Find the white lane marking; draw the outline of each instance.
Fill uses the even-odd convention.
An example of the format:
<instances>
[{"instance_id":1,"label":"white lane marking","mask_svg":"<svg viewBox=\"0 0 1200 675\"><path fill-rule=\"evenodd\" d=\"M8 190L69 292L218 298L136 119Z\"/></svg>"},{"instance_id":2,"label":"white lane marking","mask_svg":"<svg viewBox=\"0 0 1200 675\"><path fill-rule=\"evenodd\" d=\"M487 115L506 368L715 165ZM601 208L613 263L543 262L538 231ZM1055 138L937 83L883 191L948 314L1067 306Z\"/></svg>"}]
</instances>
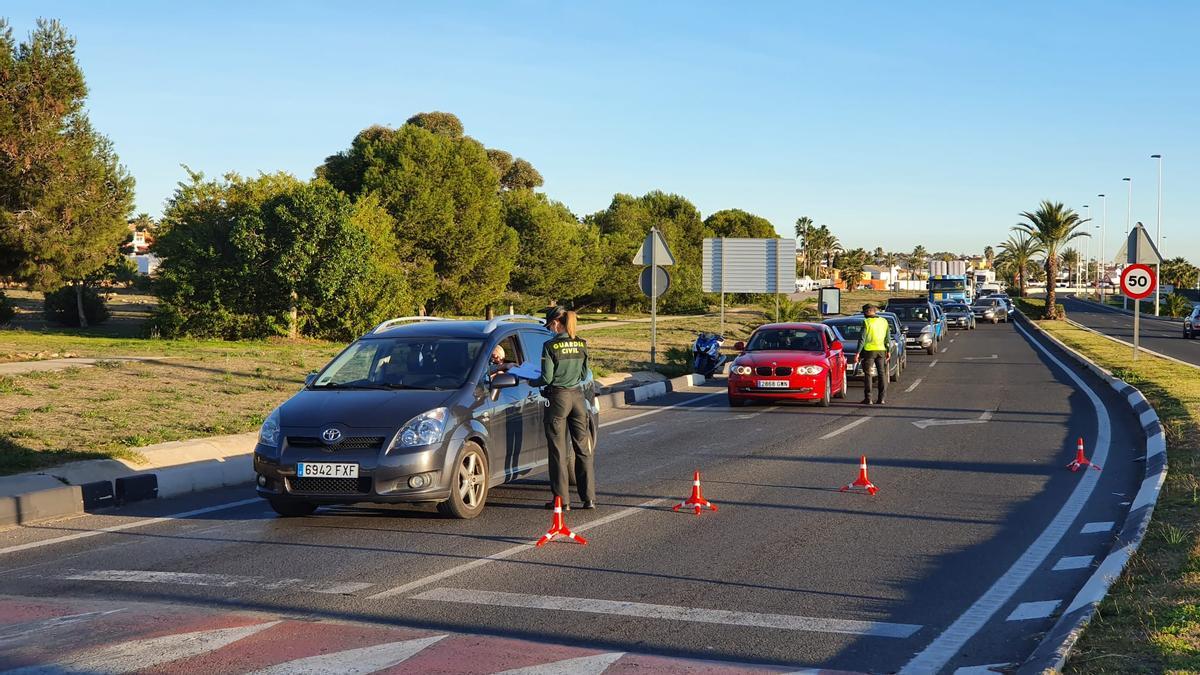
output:
<instances>
[{"instance_id":1,"label":"white lane marking","mask_svg":"<svg viewBox=\"0 0 1200 675\"><path fill-rule=\"evenodd\" d=\"M945 353L948 351L948 347L941 349L941 353Z\"/></svg>"},{"instance_id":2,"label":"white lane marking","mask_svg":"<svg viewBox=\"0 0 1200 675\"><path fill-rule=\"evenodd\" d=\"M1115 522L1111 521L1088 522L1081 528L1080 533L1086 534L1110 532L1115 527Z\"/></svg>"},{"instance_id":3,"label":"white lane marking","mask_svg":"<svg viewBox=\"0 0 1200 675\"><path fill-rule=\"evenodd\" d=\"M69 580L108 582L153 583L222 587L226 588L247 587L266 589L284 589L329 594L349 594L371 587L374 583L358 582L336 582L330 583L314 582L293 578L274 579L263 577L202 573L167 572L144 570L99 570L77 571L72 570L58 578Z\"/></svg>"},{"instance_id":4,"label":"white lane marking","mask_svg":"<svg viewBox=\"0 0 1200 675\"><path fill-rule=\"evenodd\" d=\"M950 341L950 343L954 343L956 339L957 338L952 338Z\"/></svg>"},{"instance_id":5,"label":"white lane marking","mask_svg":"<svg viewBox=\"0 0 1200 675\"><path fill-rule=\"evenodd\" d=\"M476 559L426 576L404 584L367 596L368 601L401 595L499 560L503 560L535 547L535 542L516 545L485 557ZM671 498L660 498L647 501L635 506L625 508L579 526L571 527L575 533L583 532L669 502Z\"/></svg>"},{"instance_id":6,"label":"white lane marking","mask_svg":"<svg viewBox=\"0 0 1200 675\"><path fill-rule=\"evenodd\" d=\"M164 516L146 519L137 519L131 522L100 529L77 533L23 544L0 548L0 555L22 551L65 542L152 525L235 508L252 504L266 504L262 499L256 497Z\"/></svg>"},{"instance_id":7,"label":"white lane marking","mask_svg":"<svg viewBox=\"0 0 1200 675\"><path fill-rule=\"evenodd\" d=\"M253 675L290 675L298 673L309 675L365 675L393 667L403 662L446 637L446 634L429 637L389 643L318 655L297 659L254 672Z\"/></svg>"},{"instance_id":8,"label":"white lane marking","mask_svg":"<svg viewBox=\"0 0 1200 675\"><path fill-rule=\"evenodd\" d=\"M728 394L725 392L718 392L695 397L680 403L655 409L620 419L601 423L598 428L604 428L612 425L619 424L652 415L683 407L689 407L694 402ZM698 409L706 406L697 406Z\"/></svg>"},{"instance_id":9,"label":"white lane marking","mask_svg":"<svg viewBox=\"0 0 1200 675\"><path fill-rule=\"evenodd\" d=\"M863 416L841 427L822 436L820 440L827 440L841 434L869 421L873 417L869 416Z\"/></svg>"},{"instance_id":10,"label":"white lane marking","mask_svg":"<svg viewBox=\"0 0 1200 675\"><path fill-rule=\"evenodd\" d=\"M1099 472L1089 471L1078 482L1068 498L1050 523L1001 577L945 630L902 668L900 673L926 673L940 671L988 622L993 616L1041 566L1044 561L1061 540L1078 517L1097 484ZM1111 422L1104 405L1098 396L1083 380L1052 353L1035 340L1019 324L1014 327L1039 351L1074 381L1077 390L1086 394L1096 413L1098 424L1093 460L1102 466L1107 459L1111 436Z\"/></svg>"},{"instance_id":11,"label":"white lane marking","mask_svg":"<svg viewBox=\"0 0 1200 675\"><path fill-rule=\"evenodd\" d=\"M982 413L978 419L957 419L941 420L930 418L911 422L912 424L920 429L924 429L931 426L944 426L986 423L990 421L994 412L989 410Z\"/></svg>"},{"instance_id":12,"label":"white lane marking","mask_svg":"<svg viewBox=\"0 0 1200 675\"><path fill-rule=\"evenodd\" d=\"M916 389L922 382L922 378L917 378L907 389L906 387L905 393L910 393Z\"/></svg>"},{"instance_id":13,"label":"white lane marking","mask_svg":"<svg viewBox=\"0 0 1200 675\"><path fill-rule=\"evenodd\" d=\"M927 367L931 368L935 366L938 362L938 361L939 360L935 359L927 365L929 366Z\"/></svg>"},{"instance_id":14,"label":"white lane marking","mask_svg":"<svg viewBox=\"0 0 1200 675\"><path fill-rule=\"evenodd\" d=\"M1091 565L1094 560L1094 556L1088 555L1083 556L1063 556L1054 566L1051 571L1060 571L1082 569Z\"/></svg>"},{"instance_id":15,"label":"white lane marking","mask_svg":"<svg viewBox=\"0 0 1200 675\"><path fill-rule=\"evenodd\" d=\"M740 416L739 419L752 419L765 413L768 412L779 409L782 406L776 405L765 408L758 412L747 415L743 417Z\"/></svg>"},{"instance_id":16,"label":"white lane marking","mask_svg":"<svg viewBox=\"0 0 1200 675\"><path fill-rule=\"evenodd\" d=\"M281 623L280 620L246 626L191 632L149 639L129 641L87 652L56 663L32 666L6 671L7 675L17 674L30 675L37 673L87 672L112 674L133 672L148 669L177 660L194 657L217 650Z\"/></svg>"},{"instance_id":17,"label":"white lane marking","mask_svg":"<svg viewBox=\"0 0 1200 675\"><path fill-rule=\"evenodd\" d=\"M600 675L625 654L624 652L613 652L562 660L556 662L503 671L496 675Z\"/></svg>"},{"instance_id":18,"label":"white lane marking","mask_svg":"<svg viewBox=\"0 0 1200 675\"><path fill-rule=\"evenodd\" d=\"M999 358L997 354L993 354L989 356L973 357L963 357L963 360L995 360Z\"/></svg>"},{"instance_id":19,"label":"white lane marking","mask_svg":"<svg viewBox=\"0 0 1200 675\"><path fill-rule=\"evenodd\" d=\"M1044 601L1024 602L1019 604L1009 615L1006 620L1011 621L1038 619L1042 619L1051 616L1061 603L1060 599L1050 601Z\"/></svg>"},{"instance_id":20,"label":"white lane marking","mask_svg":"<svg viewBox=\"0 0 1200 675\"><path fill-rule=\"evenodd\" d=\"M1005 669L1013 667L1010 663L991 664L976 666L962 667L955 670L953 675L993 675L1004 672Z\"/></svg>"},{"instance_id":21,"label":"white lane marking","mask_svg":"<svg viewBox=\"0 0 1200 675\"><path fill-rule=\"evenodd\" d=\"M93 620L124 611L124 607L122 609L88 612L78 614L54 617L46 619L9 625L0 628L0 645L8 641L60 627Z\"/></svg>"},{"instance_id":22,"label":"white lane marking","mask_svg":"<svg viewBox=\"0 0 1200 675\"><path fill-rule=\"evenodd\" d=\"M873 637L908 638L923 627L919 625L810 617L675 606L585 598L506 593L473 589L435 588L415 596L413 600L429 600L454 603L550 610L637 617L698 623L758 627L797 631L847 634Z\"/></svg>"},{"instance_id":23,"label":"white lane marking","mask_svg":"<svg viewBox=\"0 0 1200 675\"><path fill-rule=\"evenodd\" d=\"M644 428L652 426L654 424L651 422L647 422L645 423L639 424L629 428L616 431L610 432L610 435L619 435L631 432L635 430Z\"/></svg>"}]
</instances>

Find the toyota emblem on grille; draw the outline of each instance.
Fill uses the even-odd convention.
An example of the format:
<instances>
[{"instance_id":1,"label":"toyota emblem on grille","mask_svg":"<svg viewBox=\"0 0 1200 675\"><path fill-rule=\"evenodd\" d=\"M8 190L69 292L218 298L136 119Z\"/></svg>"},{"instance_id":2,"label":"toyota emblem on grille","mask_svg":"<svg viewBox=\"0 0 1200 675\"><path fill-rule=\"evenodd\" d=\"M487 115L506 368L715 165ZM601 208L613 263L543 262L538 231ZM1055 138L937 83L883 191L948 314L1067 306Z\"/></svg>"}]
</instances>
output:
<instances>
[{"instance_id":1,"label":"toyota emblem on grille","mask_svg":"<svg viewBox=\"0 0 1200 675\"><path fill-rule=\"evenodd\" d=\"M322 439L327 443L336 443L341 440L343 435L341 431L335 428L327 428L322 433Z\"/></svg>"}]
</instances>

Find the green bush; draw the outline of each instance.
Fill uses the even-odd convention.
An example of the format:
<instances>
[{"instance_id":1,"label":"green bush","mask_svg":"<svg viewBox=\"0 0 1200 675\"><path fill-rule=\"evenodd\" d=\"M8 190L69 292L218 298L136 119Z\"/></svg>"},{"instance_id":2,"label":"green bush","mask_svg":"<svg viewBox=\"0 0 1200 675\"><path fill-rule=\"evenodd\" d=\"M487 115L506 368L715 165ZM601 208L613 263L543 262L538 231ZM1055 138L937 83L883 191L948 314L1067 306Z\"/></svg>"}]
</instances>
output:
<instances>
[{"instance_id":1,"label":"green bush","mask_svg":"<svg viewBox=\"0 0 1200 675\"><path fill-rule=\"evenodd\" d=\"M11 321L15 315L15 308L4 293L0 290L0 325L4 325Z\"/></svg>"},{"instance_id":2,"label":"green bush","mask_svg":"<svg viewBox=\"0 0 1200 675\"><path fill-rule=\"evenodd\" d=\"M65 286L55 291L43 294L45 298L43 313L47 321L56 324L76 327L80 325L77 306L76 288L72 286ZM109 319L109 312L104 302L94 289L90 287L84 287L82 296L84 313L89 326L100 324Z\"/></svg>"}]
</instances>

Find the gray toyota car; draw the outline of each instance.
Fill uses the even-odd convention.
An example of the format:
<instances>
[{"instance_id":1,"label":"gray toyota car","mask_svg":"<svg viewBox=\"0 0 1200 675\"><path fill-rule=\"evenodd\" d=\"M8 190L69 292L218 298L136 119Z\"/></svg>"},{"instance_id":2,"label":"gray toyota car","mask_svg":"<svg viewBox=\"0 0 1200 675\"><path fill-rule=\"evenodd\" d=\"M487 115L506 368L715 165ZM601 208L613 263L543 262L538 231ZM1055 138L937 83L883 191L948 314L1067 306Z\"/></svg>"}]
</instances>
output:
<instances>
[{"instance_id":1,"label":"gray toyota car","mask_svg":"<svg viewBox=\"0 0 1200 675\"><path fill-rule=\"evenodd\" d=\"M459 518L473 518L483 510L491 487L546 470L547 448L543 427L544 397L527 380L494 370L492 358L501 346L506 363L538 363L543 344L553 336L536 317L509 315L486 321L464 321L412 316L384 322L346 348L320 371L308 376L304 388L270 413L262 426L253 459L258 491L281 516L309 516L319 505L357 503L435 503L442 513ZM584 384L593 446L596 438L598 408L590 375Z\"/></svg>"}]
</instances>

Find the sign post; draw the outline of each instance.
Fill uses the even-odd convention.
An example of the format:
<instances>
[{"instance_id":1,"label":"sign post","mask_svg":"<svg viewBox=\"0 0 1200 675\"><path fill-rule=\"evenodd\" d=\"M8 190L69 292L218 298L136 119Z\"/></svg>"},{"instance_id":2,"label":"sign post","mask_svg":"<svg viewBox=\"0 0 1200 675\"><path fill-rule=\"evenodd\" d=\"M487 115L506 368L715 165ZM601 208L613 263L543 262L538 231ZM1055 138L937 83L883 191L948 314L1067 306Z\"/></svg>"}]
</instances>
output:
<instances>
[{"instance_id":1,"label":"sign post","mask_svg":"<svg viewBox=\"0 0 1200 675\"><path fill-rule=\"evenodd\" d=\"M1157 280L1154 271L1147 265L1138 263L1127 267L1123 272L1121 278L1121 288L1126 297L1134 300L1133 360L1137 361L1140 342L1140 312L1141 300L1154 293L1157 286Z\"/></svg>"},{"instance_id":2,"label":"sign post","mask_svg":"<svg viewBox=\"0 0 1200 675\"><path fill-rule=\"evenodd\" d=\"M643 270L642 277L649 276L649 286L648 290L643 284L643 290L651 299L651 333L650 348L651 370L656 372L656 331L657 297L667 290L665 286L669 284L669 278L661 267L675 264L675 260L667 247L665 242L656 227L653 226L633 259L634 264L646 266L647 270ZM660 283L659 272L667 279L663 289L659 290Z\"/></svg>"}]
</instances>

